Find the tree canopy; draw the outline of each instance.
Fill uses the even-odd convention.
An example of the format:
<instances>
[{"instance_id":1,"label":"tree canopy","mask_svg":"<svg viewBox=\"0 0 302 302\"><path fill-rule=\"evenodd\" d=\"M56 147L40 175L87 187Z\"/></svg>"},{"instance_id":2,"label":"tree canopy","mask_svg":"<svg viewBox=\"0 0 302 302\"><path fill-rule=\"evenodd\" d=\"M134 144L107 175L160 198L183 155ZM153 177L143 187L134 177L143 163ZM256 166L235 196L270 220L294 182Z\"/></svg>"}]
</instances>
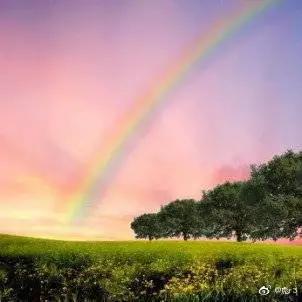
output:
<instances>
[{"instance_id":1,"label":"tree canopy","mask_svg":"<svg viewBox=\"0 0 302 302\"><path fill-rule=\"evenodd\" d=\"M154 213L149 213L151 214L144 214L135 218L131 224L131 227L134 231L136 235L136 238L146 238L150 240L157 239L161 237L162 231L159 220L158 215Z\"/></svg>"},{"instance_id":2,"label":"tree canopy","mask_svg":"<svg viewBox=\"0 0 302 302\"><path fill-rule=\"evenodd\" d=\"M203 217L206 217L207 225L205 232L206 237L214 238L212 237L220 238L222 237L231 238L234 234L239 242L247 239L251 229L252 219L249 209L249 205L246 201L242 193L244 183L240 182L233 182L235 183L226 182L225 184L219 185L212 190L203 193L203 197L199 204L200 211Z\"/></svg>"},{"instance_id":3,"label":"tree canopy","mask_svg":"<svg viewBox=\"0 0 302 302\"><path fill-rule=\"evenodd\" d=\"M301 234L302 220L302 152L296 153L289 151L279 156L276 156L267 163L256 166L252 166L251 171L251 177L252 181L256 182L263 192L262 199L258 199L257 219L258 225L258 230L255 234L255 238L262 239L271 238L275 240L279 238L284 237L292 239Z\"/></svg>"},{"instance_id":4,"label":"tree canopy","mask_svg":"<svg viewBox=\"0 0 302 302\"><path fill-rule=\"evenodd\" d=\"M184 240L188 240L188 239L196 236L199 230L198 225L201 222L198 218L197 207L196 202L192 199L187 200L177 200L170 203L165 206L163 206L158 214L162 223L164 230L165 235L171 237L183 237Z\"/></svg>"}]
</instances>

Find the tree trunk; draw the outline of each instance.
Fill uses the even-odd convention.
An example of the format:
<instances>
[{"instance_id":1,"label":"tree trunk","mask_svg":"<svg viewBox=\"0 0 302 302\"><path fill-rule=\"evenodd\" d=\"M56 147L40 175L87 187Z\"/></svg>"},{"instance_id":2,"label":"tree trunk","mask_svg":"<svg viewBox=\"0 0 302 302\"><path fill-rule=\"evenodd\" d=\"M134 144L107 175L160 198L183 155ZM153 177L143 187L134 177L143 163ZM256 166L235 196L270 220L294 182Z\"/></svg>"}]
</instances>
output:
<instances>
[{"instance_id":1,"label":"tree trunk","mask_svg":"<svg viewBox=\"0 0 302 302\"><path fill-rule=\"evenodd\" d=\"M184 241L187 241L189 239L189 235L187 233L183 233L183 237Z\"/></svg>"},{"instance_id":2,"label":"tree trunk","mask_svg":"<svg viewBox=\"0 0 302 302\"><path fill-rule=\"evenodd\" d=\"M148 236L149 242L151 242L153 238L152 236Z\"/></svg>"},{"instance_id":3,"label":"tree trunk","mask_svg":"<svg viewBox=\"0 0 302 302\"><path fill-rule=\"evenodd\" d=\"M239 242L243 241L242 234L243 236L242 231L238 230L236 230L235 235L236 233L236 238L237 242Z\"/></svg>"}]
</instances>

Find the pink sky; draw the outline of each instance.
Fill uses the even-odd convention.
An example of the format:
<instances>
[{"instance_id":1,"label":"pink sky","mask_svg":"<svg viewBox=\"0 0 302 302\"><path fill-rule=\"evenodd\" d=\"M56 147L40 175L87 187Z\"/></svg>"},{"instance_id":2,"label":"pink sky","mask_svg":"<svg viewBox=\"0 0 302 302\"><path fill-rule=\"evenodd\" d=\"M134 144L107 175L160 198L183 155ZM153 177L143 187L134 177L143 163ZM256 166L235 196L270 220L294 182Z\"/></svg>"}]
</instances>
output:
<instances>
[{"instance_id":1,"label":"pink sky","mask_svg":"<svg viewBox=\"0 0 302 302\"><path fill-rule=\"evenodd\" d=\"M0 232L62 238L133 239L129 224L135 215L158 210L161 205L178 198L200 198L201 191L226 180L242 179L248 176L248 168L251 163L258 163L290 148L301 149L301 139L297 131L302 125L297 113L301 108L301 85L296 84L301 77L301 68L293 62L302 47L299 41L295 44L295 36L287 34L297 28L292 19L299 21L300 16L285 7L287 14L276 9L263 20L256 20L251 26L234 37L203 66L199 67L170 94L168 105L153 117L152 123L145 129L119 168L105 196L101 197L93 211L79 225L66 223L65 205L76 190L95 154L104 145L127 111L197 35L208 31L217 20L242 5L243 1L230 1L230 5L204 1L204 7L195 0L190 5L185 1L149 1L116 3L104 1L92 2L88 5L81 1L38 4L33 0L19 7L3 0L0 22L0 175ZM286 59L291 70L283 69Z\"/></svg>"}]
</instances>

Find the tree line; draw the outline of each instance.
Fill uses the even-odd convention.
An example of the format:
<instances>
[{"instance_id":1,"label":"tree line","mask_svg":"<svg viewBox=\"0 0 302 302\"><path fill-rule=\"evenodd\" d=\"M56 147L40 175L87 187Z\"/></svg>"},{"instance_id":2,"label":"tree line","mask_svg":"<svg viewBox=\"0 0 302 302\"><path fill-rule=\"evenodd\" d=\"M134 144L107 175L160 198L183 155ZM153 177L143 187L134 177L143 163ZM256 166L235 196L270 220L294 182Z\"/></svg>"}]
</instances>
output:
<instances>
[{"instance_id":1,"label":"tree line","mask_svg":"<svg viewBox=\"0 0 302 302\"><path fill-rule=\"evenodd\" d=\"M200 200L189 199L175 200L161 207L158 213L147 213L137 217L132 221L131 226L137 238L154 239L176 237L181 237L185 240L202 237L211 238L234 238L238 241L251 240L260 240L285 238L294 239L302 234L302 152L294 152L290 150L283 154L275 157L266 163L250 166L250 178L245 181L227 182L218 185L211 190L203 191Z\"/></svg>"}]
</instances>

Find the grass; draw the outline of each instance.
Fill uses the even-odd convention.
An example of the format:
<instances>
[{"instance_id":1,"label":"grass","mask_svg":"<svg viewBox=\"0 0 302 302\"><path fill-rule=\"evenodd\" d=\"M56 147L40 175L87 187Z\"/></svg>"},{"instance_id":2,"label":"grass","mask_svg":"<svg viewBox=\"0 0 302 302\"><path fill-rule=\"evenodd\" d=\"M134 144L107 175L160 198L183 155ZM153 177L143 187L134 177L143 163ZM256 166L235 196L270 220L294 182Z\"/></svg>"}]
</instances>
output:
<instances>
[{"instance_id":1,"label":"grass","mask_svg":"<svg viewBox=\"0 0 302 302\"><path fill-rule=\"evenodd\" d=\"M272 293L265 297L260 297L257 290L264 285L302 289L302 246L272 244L198 241L157 241L153 242L139 241L109 242L76 242L49 240L5 235L0 235L0 301L24 301L38 299L42 301L149 301L171 300L180 301L261 301L267 299L274 299L283 302L285 298L298 299L295 295L286 296Z\"/></svg>"}]
</instances>

